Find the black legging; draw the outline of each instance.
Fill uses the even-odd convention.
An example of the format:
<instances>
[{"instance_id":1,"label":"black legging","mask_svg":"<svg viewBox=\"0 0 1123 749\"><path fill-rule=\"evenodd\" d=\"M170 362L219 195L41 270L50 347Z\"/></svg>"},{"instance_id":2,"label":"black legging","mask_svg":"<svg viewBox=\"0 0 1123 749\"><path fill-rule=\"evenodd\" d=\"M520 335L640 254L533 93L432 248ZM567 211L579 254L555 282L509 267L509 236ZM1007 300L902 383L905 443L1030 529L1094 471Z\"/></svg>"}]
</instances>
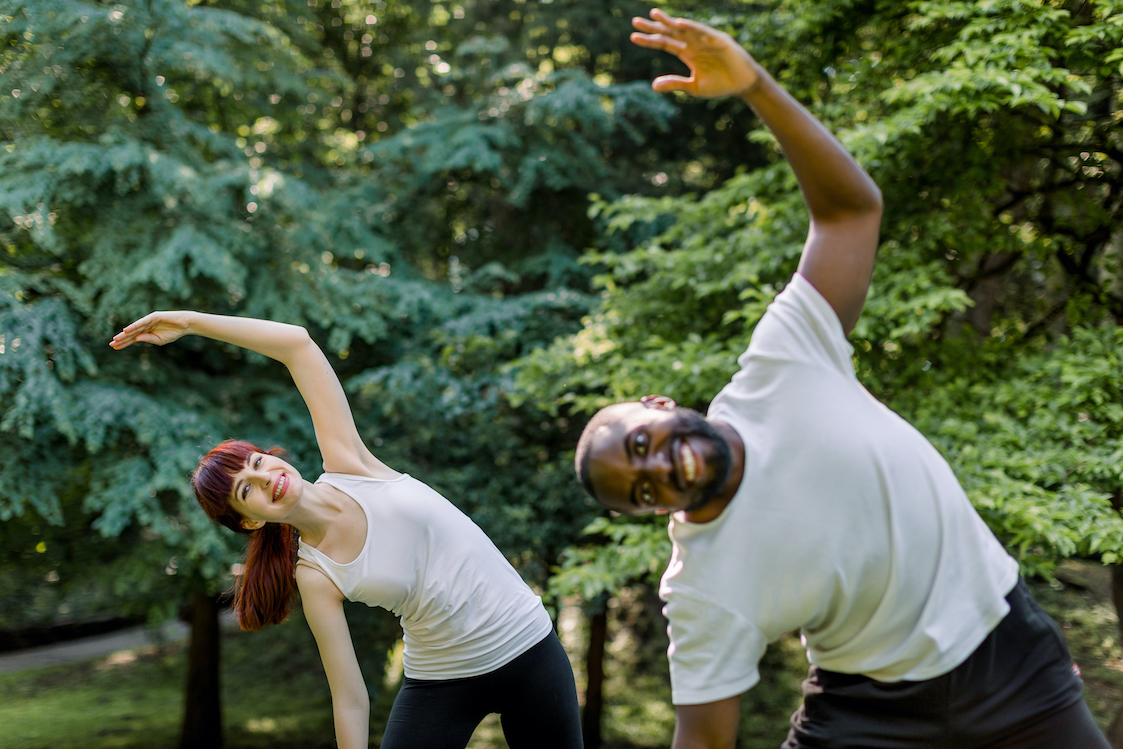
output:
<instances>
[{"instance_id":1,"label":"black legging","mask_svg":"<svg viewBox=\"0 0 1123 749\"><path fill-rule=\"evenodd\" d=\"M490 713L499 713L505 737L511 749L582 749L581 725L572 670L567 656L556 635L552 633L512 661L492 672L474 677L445 680L418 680L407 677L394 702L381 745L382 749L464 749L478 724Z\"/></svg>"}]
</instances>

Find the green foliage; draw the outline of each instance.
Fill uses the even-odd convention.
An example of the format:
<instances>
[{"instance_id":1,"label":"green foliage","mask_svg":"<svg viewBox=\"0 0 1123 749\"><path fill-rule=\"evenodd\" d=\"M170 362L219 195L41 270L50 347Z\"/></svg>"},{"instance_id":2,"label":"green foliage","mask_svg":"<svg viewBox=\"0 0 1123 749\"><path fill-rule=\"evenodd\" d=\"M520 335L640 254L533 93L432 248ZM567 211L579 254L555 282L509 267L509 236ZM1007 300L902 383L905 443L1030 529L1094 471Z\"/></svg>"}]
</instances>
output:
<instances>
[{"instance_id":1,"label":"green foliage","mask_svg":"<svg viewBox=\"0 0 1123 749\"><path fill-rule=\"evenodd\" d=\"M1123 319L1118 191L1123 187L1123 142L1119 134L1123 6L1115 2L1072 3L1025 0L986 2L833 3L777 0L765 8L721 12L679 3L698 18L727 28L838 135L881 185L886 206L881 248L864 314L852 336L857 374L872 392L925 431L948 457L982 515L1029 572L1046 572L1064 556L1091 556L1113 564L1123 552L1117 421L1119 379L1117 326ZM582 330L524 358L517 375L523 398L553 404L559 413L573 418L611 402L659 391L701 409L725 383L766 306L795 270L809 220L795 181L768 132L757 130L749 137L766 150L766 161L700 195L627 197L593 203L592 215L604 229L599 252L587 256L606 270L594 280L602 291L601 305L583 320ZM644 572L629 566L610 580L616 547L594 535L565 568L565 591L608 589ZM640 524L624 548L660 548L657 534Z\"/></svg>"},{"instance_id":2,"label":"green foliage","mask_svg":"<svg viewBox=\"0 0 1123 749\"><path fill-rule=\"evenodd\" d=\"M638 581L656 585L670 555L670 541L663 518L655 517L639 521L629 521L620 516L615 518L597 518L585 528L584 535L593 537L594 545L568 549L559 571L551 580L551 592L556 596L578 594L584 601L592 601L605 594L614 594L624 581Z\"/></svg>"},{"instance_id":3,"label":"green foliage","mask_svg":"<svg viewBox=\"0 0 1123 749\"><path fill-rule=\"evenodd\" d=\"M1001 381L958 382L947 387L950 403L926 407L937 442L952 459L981 513L1029 570L1049 569L1057 559L1073 556L1099 556L1105 564L1119 563L1123 545L1123 523L1118 512L1123 491L1119 464L1123 454L1119 370L1123 330L1107 326L1095 329L1075 328L1071 337L1061 337L1054 346L1016 361ZM959 404L971 404L971 420Z\"/></svg>"},{"instance_id":4,"label":"green foliage","mask_svg":"<svg viewBox=\"0 0 1123 749\"><path fill-rule=\"evenodd\" d=\"M676 190L700 154L684 154L663 137L681 110L650 91L646 81L668 61L627 44L627 16L644 11L645 3L485 3L446 7L419 0L314 2L96 2L0 2L0 448L0 520L39 529L12 546L6 569L19 569L41 537L83 559L83 545L104 549L88 580L128 565L133 595L111 585L122 607L141 606L160 617L174 610L185 586L224 587L241 540L211 525L196 508L186 478L201 452L230 435L287 447L303 474L317 474L316 450L306 412L282 367L230 347L189 339L161 351L140 347L118 354L105 345L115 329L153 309L186 308L275 319L306 326L330 355L353 398L360 429L377 454L437 487L474 516L535 585L544 586L553 564L595 513L570 477L567 452L574 436L567 419L516 397L508 363L577 329L594 304L590 269L576 260L596 236L587 196ZM718 149L748 150L724 125L727 109L702 106L687 110ZM41 595L50 570L76 580L69 571L38 568L27 576L27 596ZM82 608L71 592L51 604Z\"/></svg>"}]
</instances>

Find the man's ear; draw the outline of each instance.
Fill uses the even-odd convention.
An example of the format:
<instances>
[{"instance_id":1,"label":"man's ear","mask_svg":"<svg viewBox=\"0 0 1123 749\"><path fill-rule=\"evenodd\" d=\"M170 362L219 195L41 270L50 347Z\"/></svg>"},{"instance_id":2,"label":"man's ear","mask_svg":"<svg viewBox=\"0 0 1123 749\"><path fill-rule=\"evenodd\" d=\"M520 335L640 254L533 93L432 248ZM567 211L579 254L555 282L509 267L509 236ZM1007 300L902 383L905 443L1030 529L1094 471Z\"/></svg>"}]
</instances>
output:
<instances>
[{"instance_id":1,"label":"man's ear","mask_svg":"<svg viewBox=\"0 0 1123 749\"><path fill-rule=\"evenodd\" d=\"M674 410L677 405L673 399L663 395L653 394L643 396L639 401L647 408L653 408L663 410Z\"/></svg>"},{"instance_id":2,"label":"man's ear","mask_svg":"<svg viewBox=\"0 0 1123 749\"><path fill-rule=\"evenodd\" d=\"M247 519L243 518L241 522L243 529L250 531L257 531L265 525L265 521L261 520L255 521L250 521Z\"/></svg>"}]
</instances>

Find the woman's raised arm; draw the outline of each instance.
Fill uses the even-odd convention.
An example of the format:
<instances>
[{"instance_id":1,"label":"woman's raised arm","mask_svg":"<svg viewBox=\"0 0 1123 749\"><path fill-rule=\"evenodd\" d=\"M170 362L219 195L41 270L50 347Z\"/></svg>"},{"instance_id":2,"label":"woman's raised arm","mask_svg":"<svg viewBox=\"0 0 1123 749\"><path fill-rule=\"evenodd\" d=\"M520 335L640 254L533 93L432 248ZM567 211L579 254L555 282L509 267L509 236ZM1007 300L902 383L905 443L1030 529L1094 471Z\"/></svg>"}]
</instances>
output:
<instances>
[{"instance_id":1,"label":"woman's raised arm","mask_svg":"<svg viewBox=\"0 0 1123 749\"><path fill-rule=\"evenodd\" d=\"M224 316L188 311L152 312L127 326L114 337L110 345L119 351L137 342L165 345L187 334L202 336L248 349L283 363L288 369L310 412L326 471L390 478L397 474L375 458L361 440L340 382L323 353L302 327L259 319Z\"/></svg>"}]
</instances>

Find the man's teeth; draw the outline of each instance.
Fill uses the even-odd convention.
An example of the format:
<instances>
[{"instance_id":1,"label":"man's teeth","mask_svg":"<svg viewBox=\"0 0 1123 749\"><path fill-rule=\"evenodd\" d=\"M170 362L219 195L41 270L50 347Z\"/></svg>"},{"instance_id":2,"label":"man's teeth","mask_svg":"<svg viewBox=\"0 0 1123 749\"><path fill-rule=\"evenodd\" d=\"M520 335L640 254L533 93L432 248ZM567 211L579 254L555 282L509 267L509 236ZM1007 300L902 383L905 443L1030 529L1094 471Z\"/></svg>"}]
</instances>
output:
<instances>
[{"instance_id":1,"label":"man's teeth","mask_svg":"<svg viewBox=\"0 0 1123 749\"><path fill-rule=\"evenodd\" d=\"M684 441L680 445L680 455L683 469L684 477L687 483L691 483L695 480L697 468L695 456L692 451Z\"/></svg>"}]
</instances>

